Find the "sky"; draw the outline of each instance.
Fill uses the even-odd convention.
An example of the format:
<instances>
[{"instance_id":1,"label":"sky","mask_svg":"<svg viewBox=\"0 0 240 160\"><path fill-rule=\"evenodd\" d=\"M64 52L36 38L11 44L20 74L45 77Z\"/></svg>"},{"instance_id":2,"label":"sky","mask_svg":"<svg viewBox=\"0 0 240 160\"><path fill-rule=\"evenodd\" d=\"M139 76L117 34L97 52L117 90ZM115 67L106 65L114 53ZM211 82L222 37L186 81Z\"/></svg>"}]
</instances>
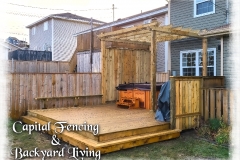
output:
<instances>
[{"instance_id":1,"label":"sky","mask_svg":"<svg viewBox=\"0 0 240 160\"><path fill-rule=\"evenodd\" d=\"M5 0L1 5L0 13L4 18L4 24L0 24L1 29L0 32L0 38L5 39L10 36L13 36L21 40L25 40L29 43L29 36L28 38L29 31L26 26L42 18L51 14L62 13L69 12L83 17L92 18L106 22L113 22L113 3L114 5L114 20L127 17L136 14L163 6L167 4L167 0L20 0Z\"/></svg>"}]
</instances>

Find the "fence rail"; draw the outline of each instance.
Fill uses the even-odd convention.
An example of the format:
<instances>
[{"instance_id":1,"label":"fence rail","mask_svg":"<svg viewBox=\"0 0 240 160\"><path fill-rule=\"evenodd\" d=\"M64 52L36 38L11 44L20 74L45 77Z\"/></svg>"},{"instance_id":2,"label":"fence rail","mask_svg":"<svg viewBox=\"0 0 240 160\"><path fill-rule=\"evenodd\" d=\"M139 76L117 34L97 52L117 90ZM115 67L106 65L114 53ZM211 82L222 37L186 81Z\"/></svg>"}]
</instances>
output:
<instances>
[{"instance_id":1,"label":"fence rail","mask_svg":"<svg viewBox=\"0 0 240 160\"><path fill-rule=\"evenodd\" d=\"M54 108L79 106L99 104L101 103L101 73L73 73L69 74L63 73L50 74L46 73L41 74L9 74L10 82L10 105L9 112L11 118L17 119L26 114L26 111L31 109Z\"/></svg>"},{"instance_id":2,"label":"fence rail","mask_svg":"<svg viewBox=\"0 0 240 160\"><path fill-rule=\"evenodd\" d=\"M208 120L209 118L213 119L214 118L220 119L222 118L225 123L229 123L230 117L230 106L229 108L232 98L232 93L231 91L224 88L211 88L209 89L202 89L203 96L202 97L203 105L202 103L203 111L202 115L204 119L204 120Z\"/></svg>"}]
</instances>

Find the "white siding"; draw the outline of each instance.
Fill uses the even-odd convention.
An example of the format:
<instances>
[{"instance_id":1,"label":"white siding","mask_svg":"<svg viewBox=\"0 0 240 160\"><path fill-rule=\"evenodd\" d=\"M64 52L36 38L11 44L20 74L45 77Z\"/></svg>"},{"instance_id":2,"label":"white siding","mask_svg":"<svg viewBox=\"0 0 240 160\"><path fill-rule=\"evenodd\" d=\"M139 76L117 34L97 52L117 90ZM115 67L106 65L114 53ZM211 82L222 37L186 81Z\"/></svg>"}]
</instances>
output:
<instances>
[{"instance_id":1,"label":"white siding","mask_svg":"<svg viewBox=\"0 0 240 160\"><path fill-rule=\"evenodd\" d=\"M30 50L40 50L40 51L44 50L44 46L51 47L52 47L52 42L51 44L52 38L51 34L52 30L51 26L51 22L49 19L48 24L48 30L45 30L44 32L44 23L42 23L36 26L35 35L32 35L32 29L33 28L29 29L29 35L30 41L29 39L30 45Z\"/></svg>"},{"instance_id":2,"label":"white siding","mask_svg":"<svg viewBox=\"0 0 240 160\"><path fill-rule=\"evenodd\" d=\"M56 19L54 19L54 31L53 35L54 39L54 43L53 41L54 46L53 51L54 49L53 56L54 57L53 61L69 61L71 58L77 46L77 41L76 37L73 36L73 34L89 29L90 29L90 25L88 24L81 23L77 22L68 21Z\"/></svg>"}]
</instances>

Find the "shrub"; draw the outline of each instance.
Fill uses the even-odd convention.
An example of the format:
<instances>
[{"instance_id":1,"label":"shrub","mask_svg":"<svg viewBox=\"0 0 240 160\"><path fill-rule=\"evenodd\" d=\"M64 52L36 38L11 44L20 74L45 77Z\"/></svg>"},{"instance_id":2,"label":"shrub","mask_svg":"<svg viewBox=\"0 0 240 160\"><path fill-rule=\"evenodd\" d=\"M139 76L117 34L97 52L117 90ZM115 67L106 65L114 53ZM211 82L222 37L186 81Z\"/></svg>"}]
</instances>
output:
<instances>
[{"instance_id":1,"label":"shrub","mask_svg":"<svg viewBox=\"0 0 240 160\"><path fill-rule=\"evenodd\" d=\"M221 126L221 120L219 120L215 118L213 119L209 119L209 127L212 132L217 132Z\"/></svg>"}]
</instances>

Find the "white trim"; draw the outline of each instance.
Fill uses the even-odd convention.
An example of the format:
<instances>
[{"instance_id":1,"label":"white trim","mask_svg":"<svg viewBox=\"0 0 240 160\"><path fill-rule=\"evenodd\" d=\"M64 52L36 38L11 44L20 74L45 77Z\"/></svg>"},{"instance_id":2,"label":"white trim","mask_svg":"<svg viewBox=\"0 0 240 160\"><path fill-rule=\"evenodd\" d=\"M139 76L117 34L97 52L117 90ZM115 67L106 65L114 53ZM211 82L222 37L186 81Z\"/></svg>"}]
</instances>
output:
<instances>
[{"instance_id":1,"label":"white trim","mask_svg":"<svg viewBox=\"0 0 240 160\"><path fill-rule=\"evenodd\" d=\"M191 52L195 52L196 57L195 61L196 59L195 66L195 76L202 76L200 75L199 74L199 68L202 68L202 66L199 66L199 52L202 52L202 49L196 49L194 50L188 50L180 51L180 76L183 76L182 65L182 54L185 53ZM207 51L212 51L213 49L214 53L214 67L213 65L214 69L214 76L216 76L216 62L217 64L216 59L216 48L208 48Z\"/></svg>"},{"instance_id":2,"label":"white trim","mask_svg":"<svg viewBox=\"0 0 240 160\"><path fill-rule=\"evenodd\" d=\"M168 52L169 46L168 48L169 42L170 41L165 41L165 50L164 48L165 52L165 69L164 69L166 73L168 70ZM169 24L168 17L168 13L166 13L164 19L165 17L165 25L168 25Z\"/></svg>"},{"instance_id":3,"label":"white trim","mask_svg":"<svg viewBox=\"0 0 240 160\"><path fill-rule=\"evenodd\" d=\"M216 13L215 12L215 0L212 0L213 2L212 6L213 4L213 11L211 12L209 12L197 15L196 12L196 5L198 4L197 1L199 0L194 0L194 8L193 13L194 11L193 16L195 18L207 15L212 14ZM202 2L209 1L207 0L202 0Z\"/></svg>"},{"instance_id":4,"label":"white trim","mask_svg":"<svg viewBox=\"0 0 240 160\"><path fill-rule=\"evenodd\" d=\"M54 59L54 20L52 17L52 23L51 28L52 26L51 30L52 28L52 44L51 48L52 56L52 62Z\"/></svg>"}]
</instances>

